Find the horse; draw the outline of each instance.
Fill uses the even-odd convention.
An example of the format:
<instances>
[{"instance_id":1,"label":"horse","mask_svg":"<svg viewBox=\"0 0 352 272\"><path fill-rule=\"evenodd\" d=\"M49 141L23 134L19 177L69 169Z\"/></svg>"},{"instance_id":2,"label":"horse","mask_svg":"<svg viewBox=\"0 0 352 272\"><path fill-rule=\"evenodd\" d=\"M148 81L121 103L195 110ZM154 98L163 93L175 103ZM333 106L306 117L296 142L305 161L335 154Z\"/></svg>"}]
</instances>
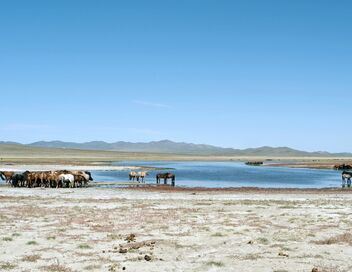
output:
<instances>
[{"instance_id":1,"label":"horse","mask_svg":"<svg viewBox=\"0 0 352 272\"><path fill-rule=\"evenodd\" d=\"M139 181L140 177L142 181L143 184L144 182L144 178L149 175L148 172L144 171L145 172L138 172L136 176L137 180L138 183Z\"/></svg>"},{"instance_id":2,"label":"horse","mask_svg":"<svg viewBox=\"0 0 352 272\"><path fill-rule=\"evenodd\" d=\"M29 183L27 183L27 184L29 188L33 186L34 187L47 187L47 172L43 172L37 171L35 172L30 172L28 175L29 179Z\"/></svg>"},{"instance_id":3,"label":"horse","mask_svg":"<svg viewBox=\"0 0 352 272\"><path fill-rule=\"evenodd\" d=\"M132 181L130 180L134 181L137 177L137 173L135 171L131 171L129 174L129 180Z\"/></svg>"},{"instance_id":4,"label":"horse","mask_svg":"<svg viewBox=\"0 0 352 272\"><path fill-rule=\"evenodd\" d=\"M175 186L175 174L173 174L168 172L166 173L158 173L156 176L156 183L159 184L160 184L160 179L164 179L164 184L167 184L167 180L170 179L171 179L172 183L170 184L173 186Z\"/></svg>"},{"instance_id":5,"label":"horse","mask_svg":"<svg viewBox=\"0 0 352 272\"><path fill-rule=\"evenodd\" d=\"M72 174L60 174L58 177L58 181L61 182L61 185L64 185L69 188L70 186L70 188L74 188L75 186L75 176Z\"/></svg>"},{"instance_id":6,"label":"horse","mask_svg":"<svg viewBox=\"0 0 352 272\"><path fill-rule=\"evenodd\" d=\"M22 186L23 188L24 184L24 183L26 179L26 172L22 173L17 173L12 176L12 186L14 187L18 187Z\"/></svg>"},{"instance_id":7,"label":"horse","mask_svg":"<svg viewBox=\"0 0 352 272\"><path fill-rule=\"evenodd\" d=\"M352 172L347 171L343 171L342 174L342 187L343 189L346 185L346 180L347 182L347 187L351 187L351 184Z\"/></svg>"},{"instance_id":8,"label":"horse","mask_svg":"<svg viewBox=\"0 0 352 272\"><path fill-rule=\"evenodd\" d=\"M93 181L93 179L91 173L92 172L86 171L72 171L68 174L73 174L75 178L75 182L76 182L82 187L84 183L84 185L86 188L89 181Z\"/></svg>"},{"instance_id":9,"label":"horse","mask_svg":"<svg viewBox=\"0 0 352 272\"><path fill-rule=\"evenodd\" d=\"M0 171L0 178L6 182L4 183L11 183L12 177L14 176L15 172L11 171Z\"/></svg>"}]
</instances>

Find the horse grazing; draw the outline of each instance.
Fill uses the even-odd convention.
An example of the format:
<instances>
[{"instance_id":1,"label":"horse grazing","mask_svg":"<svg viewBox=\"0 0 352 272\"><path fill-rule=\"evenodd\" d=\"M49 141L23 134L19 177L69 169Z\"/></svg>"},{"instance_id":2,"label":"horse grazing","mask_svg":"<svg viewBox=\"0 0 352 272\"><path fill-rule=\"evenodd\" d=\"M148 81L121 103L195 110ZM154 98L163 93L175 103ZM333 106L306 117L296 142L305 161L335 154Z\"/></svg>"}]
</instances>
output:
<instances>
[{"instance_id":1,"label":"horse grazing","mask_svg":"<svg viewBox=\"0 0 352 272\"><path fill-rule=\"evenodd\" d=\"M0 171L0 178L3 180L5 180L5 183L11 183L12 177L13 177L15 173L11 171Z\"/></svg>"},{"instance_id":2,"label":"horse grazing","mask_svg":"<svg viewBox=\"0 0 352 272\"><path fill-rule=\"evenodd\" d=\"M343 189L346 185L346 180L347 182L347 187L351 187L351 184L352 172L347 171L343 171L342 174L342 187Z\"/></svg>"},{"instance_id":3,"label":"horse grazing","mask_svg":"<svg viewBox=\"0 0 352 272\"><path fill-rule=\"evenodd\" d=\"M156 183L159 184L160 184L160 179L164 179L164 184L167 184L167 180L170 179L171 179L172 183L170 184L173 186L175 186L175 174L173 174L168 172L166 173L158 173L156 176Z\"/></svg>"},{"instance_id":4,"label":"horse grazing","mask_svg":"<svg viewBox=\"0 0 352 272\"><path fill-rule=\"evenodd\" d=\"M143 184L144 182L145 177L149 175L148 172L144 171L145 172L138 172L136 176L137 180L138 183L140 178L141 179Z\"/></svg>"}]
</instances>

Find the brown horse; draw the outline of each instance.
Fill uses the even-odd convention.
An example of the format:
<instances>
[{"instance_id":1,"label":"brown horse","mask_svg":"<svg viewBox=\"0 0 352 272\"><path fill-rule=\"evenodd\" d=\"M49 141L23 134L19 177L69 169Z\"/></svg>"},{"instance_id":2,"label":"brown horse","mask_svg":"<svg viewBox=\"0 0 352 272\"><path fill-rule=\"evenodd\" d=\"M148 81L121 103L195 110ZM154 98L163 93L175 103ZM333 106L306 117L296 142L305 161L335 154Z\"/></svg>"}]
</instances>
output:
<instances>
[{"instance_id":1,"label":"brown horse","mask_svg":"<svg viewBox=\"0 0 352 272\"><path fill-rule=\"evenodd\" d=\"M0 177L3 181L4 179L6 183L11 183L12 177L13 177L15 173L11 171L0 171Z\"/></svg>"},{"instance_id":2,"label":"brown horse","mask_svg":"<svg viewBox=\"0 0 352 272\"><path fill-rule=\"evenodd\" d=\"M38 172L40 171L32 172L26 171L26 184L28 188L34 187L38 187L47 186L47 178L49 173L47 172Z\"/></svg>"},{"instance_id":3,"label":"brown horse","mask_svg":"<svg viewBox=\"0 0 352 272\"><path fill-rule=\"evenodd\" d=\"M175 186L175 174L173 174L168 172L166 173L158 173L156 176L156 183L159 184L160 184L160 179L164 179L164 184L167 184L167 180L170 179L171 179L172 183L170 184L173 186Z\"/></svg>"}]
</instances>

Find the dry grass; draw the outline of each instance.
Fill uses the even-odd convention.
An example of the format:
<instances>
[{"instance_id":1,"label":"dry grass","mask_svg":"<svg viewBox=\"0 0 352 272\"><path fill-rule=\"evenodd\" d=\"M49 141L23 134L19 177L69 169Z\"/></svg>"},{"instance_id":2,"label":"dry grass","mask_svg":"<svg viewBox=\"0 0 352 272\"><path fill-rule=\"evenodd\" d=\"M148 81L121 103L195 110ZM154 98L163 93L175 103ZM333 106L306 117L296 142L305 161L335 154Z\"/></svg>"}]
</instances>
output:
<instances>
[{"instance_id":1,"label":"dry grass","mask_svg":"<svg viewBox=\"0 0 352 272\"><path fill-rule=\"evenodd\" d=\"M224 265L224 263L220 261L210 261L206 263L208 266L223 267Z\"/></svg>"},{"instance_id":2,"label":"dry grass","mask_svg":"<svg viewBox=\"0 0 352 272\"><path fill-rule=\"evenodd\" d=\"M24 256L22 259L22 261L29 262L37 262L40 258L41 260L41 256L39 255L26 255L28 256Z\"/></svg>"},{"instance_id":3,"label":"dry grass","mask_svg":"<svg viewBox=\"0 0 352 272\"><path fill-rule=\"evenodd\" d=\"M316 241L313 243L320 245L324 245L341 244L347 244L352 245L352 234L350 233L345 233L343 234L334 236L323 240Z\"/></svg>"},{"instance_id":4,"label":"dry grass","mask_svg":"<svg viewBox=\"0 0 352 272\"><path fill-rule=\"evenodd\" d=\"M49 272L71 272L72 270L64 266L56 264L54 264L47 266L43 266L42 269L42 271Z\"/></svg>"},{"instance_id":5,"label":"dry grass","mask_svg":"<svg viewBox=\"0 0 352 272\"><path fill-rule=\"evenodd\" d=\"M17 266L17 265L7 262L3 263L0 263L0 271L12 270L16 268Z\"/></svg>"}]
</instances>

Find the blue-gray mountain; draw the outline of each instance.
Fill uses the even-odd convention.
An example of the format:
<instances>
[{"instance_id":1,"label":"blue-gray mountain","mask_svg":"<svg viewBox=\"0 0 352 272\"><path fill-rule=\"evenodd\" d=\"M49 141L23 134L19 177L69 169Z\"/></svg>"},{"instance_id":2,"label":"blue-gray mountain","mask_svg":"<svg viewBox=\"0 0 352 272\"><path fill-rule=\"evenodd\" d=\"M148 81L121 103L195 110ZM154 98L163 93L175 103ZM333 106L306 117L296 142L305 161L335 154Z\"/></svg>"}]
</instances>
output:
<instances>
[{"instance_id":1,"label":"blue-gray mountain","mask_svg":"<svg viewBox=\"0 0 352 272\"><path fill-rule=\"evenodd\" d=\"M142 142L136 143L120 141L112 143L108 143L103 141L94 141L82 143L55 141L40 141L25 145L26 146L36 147L55 148L90 150L104 150L113 151L136 152L167 153L201 155L222 155L245 156L317 156L321 157L332 156L352 156L352 153L339 153L317 152L309 152L297 150L286 147L270 147L266 146L257 148L240 149L226 148L202 144L196 144L179 142L175 142L167 140L161 140L163 141ZM0 144L14 144L21 145L20 143L10 142L0 142Z\"/></svg>"}]
</instances>

